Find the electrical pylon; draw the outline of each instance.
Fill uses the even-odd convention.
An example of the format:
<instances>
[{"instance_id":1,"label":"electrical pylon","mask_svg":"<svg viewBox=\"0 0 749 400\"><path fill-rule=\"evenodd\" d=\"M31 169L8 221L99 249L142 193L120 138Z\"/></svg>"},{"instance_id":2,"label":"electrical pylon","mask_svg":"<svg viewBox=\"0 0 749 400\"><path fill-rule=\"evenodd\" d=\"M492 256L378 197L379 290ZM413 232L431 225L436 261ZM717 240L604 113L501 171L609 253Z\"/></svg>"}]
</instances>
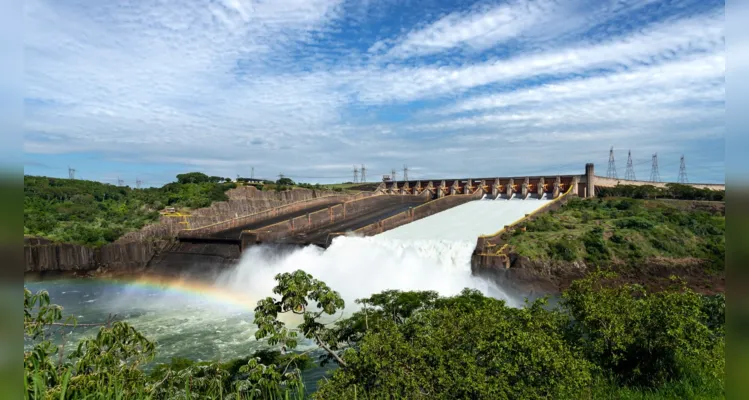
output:
<instances>
[{"instance_id":1,"label":"electrical pylon","mask_svg":"<svg viewBox=\"0 0 749 400\"><path fill-rule=\"evenodd\" d=\"M633 163L631 155L631 151L628 151L628 157L626 170L625 175L625 179L628 180L636 180L635 171L634 173Z\"/></svg>"},{"instance_id":2,"label":"electrical pylon","mask_svg":"<svg viewBox=\"0 0 749 400\"><path fill-rule=\"evenodd\" d=\"M654 153L652 157L652 163L650 179L651 182L659 182L661 181L659 173L658 164L657 153Z\"/></svg>"},{"instance_id":3,"label":"electrical pylon","mask_svg":"<svg viewBox=\"0 0 749 400\"><path fill-rule=\"evenodd\" d=\"M610 150L609 160L607 172L607 177L617 179L617 175L614 156L614 150L613 145Z\"/></svg>"},{"instance_id":4,"label":"electrical pylon","mask_svg":"<svg viewBox=\"0 0 749 400\"><path fill-rule=\"evenodd\" d=\"M678 183L684 184L688 184L688 179L686 170L685 159L683 155L682 155L680 159L680 168L678 178Z\"/></svg>"}]
</instances>

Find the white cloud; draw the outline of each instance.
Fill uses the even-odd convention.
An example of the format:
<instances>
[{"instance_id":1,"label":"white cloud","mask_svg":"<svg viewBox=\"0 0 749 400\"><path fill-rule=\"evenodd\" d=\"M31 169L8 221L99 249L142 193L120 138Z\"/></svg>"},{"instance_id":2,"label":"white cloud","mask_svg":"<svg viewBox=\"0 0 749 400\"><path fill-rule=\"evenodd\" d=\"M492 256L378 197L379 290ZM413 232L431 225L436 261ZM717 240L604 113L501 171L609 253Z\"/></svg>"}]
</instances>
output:
<instances>
[{"instance_id":1,"label":"white cloud","mask_svg":"<svg viewBox=\"0 0 749 400\"><path fill-rule=\"evenodd\" d=\"M487 138L480 150L498 151L510 144L521 151L534 150L552 157L542 162L551 165L565 141L575 141L578 152L595 152L595 138L632 141L650 149L652 139L665 144L680 135L696 140L722 132L725 58L722 8L709 13L683 13L651 23L648 15L637 14L655 0L632 2L606 1L589 11L582 2L521 1L448 12L444 17L414 26L402 26L403 35L379 41L360 32L377 30L366 15L376 11L380 22L395 3L356 6L336 0L177 2L96 2L85 5L35 0L26 3L26 133L24 149L27 154L63 154L93 152L136 163L190 165L231 175L231 166L267 168L272 175L285 171L321 175L348 175L352 164L367 163L373 177L405 163L421 170L464 175L492 159L460 138ZM628 12L638 29L601 30L591 37L580 33ZM648 126L663 132L661 139L630 132ZM484 57L442 58L455 49ZM542 167L520 157L515 168ZM521 41L528 51L517 51L511 44ZM348 37L347 25L363 37ZM424 64L424 54L440 61ZM434 156L451 152L447 160ZM505 50L500 59L493 50ZM695 126L684 130L685 120Z\"/></svg>"}]
</instances>

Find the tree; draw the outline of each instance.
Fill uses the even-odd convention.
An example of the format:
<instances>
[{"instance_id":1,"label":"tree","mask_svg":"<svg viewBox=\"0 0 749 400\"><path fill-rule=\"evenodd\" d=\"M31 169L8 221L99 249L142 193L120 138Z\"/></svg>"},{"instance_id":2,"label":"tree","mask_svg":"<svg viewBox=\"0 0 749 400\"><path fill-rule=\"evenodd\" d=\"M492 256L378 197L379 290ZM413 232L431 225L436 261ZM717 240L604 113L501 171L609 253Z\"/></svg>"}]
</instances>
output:
<instances>
[{"instance_id":1,"label":"tree","mask_svg":"<svg viewBox=\"0 0 749 400\"><path fill-rule=\"evenodd\" d=\"M363 398L408 398L441 399L466 398L578 398L591 383L590 364L573 348L567 345L561 327L565 320L561 314L545 310L541 300L524 309L508 308L503 301L483 296L479 291L465 289L458 297L438 298L434 292L405 292L389 291L361 302L375 308L366 308L350 319L338 325L346 331L363 331L364 335L348 335L356 339L343 354L347 367L336 371L332 378L322 383L315 397L321 399L353 398L358 394Z\"/></svg>"},{"instance_id":2,"label":"tree","mask_svg":"<svg viewBox=\"0 0 749 400\"><path fill-rule=\"evenodd\" d=\"M210 177L205 174L200 172L189 172L191 173L180 174L176 176L178 183L184 184L193 183L201 183L212 182Z\"/></svg>"},{"instance_id":3,"label":"tree","mask_svg":"<svg viewBox=\"0 0 749 400\"><path fill-rule=\"evenodd\" d=\"M292 186L295 184L293 180L285 177L286 178L281 178L278 180L276 182L277 185L286 186Z\"/></svg>"},{"instance_id":4,"label":"tree","mask_svg":"<svg viewBox=\"0 0 749 400\"><path fill-rule=\"evenodd\" d=\"M290 273L276 274L277 286L273 288L274 293L281 295L281 299L277 300L271 297L259 301L255 311L254 323L259 327L254 336L259 340L267 337L270 345L282 344L284 348L293 349L297 344L297 329L305 338L312 339L342 366L347 365L329 345L324 342L322 337L326 335L326 326L317 320L324 314L333 315L338 310L344 308L345 303L338 293L329 288L325 283L315 279L310 275L301 270ZM278 315L289 312L303 316L303 323L295 330L288 330L284 323L278 320ZM314 302L316 307L310 308L310 302Z\"/></svg>"}]
</instances>

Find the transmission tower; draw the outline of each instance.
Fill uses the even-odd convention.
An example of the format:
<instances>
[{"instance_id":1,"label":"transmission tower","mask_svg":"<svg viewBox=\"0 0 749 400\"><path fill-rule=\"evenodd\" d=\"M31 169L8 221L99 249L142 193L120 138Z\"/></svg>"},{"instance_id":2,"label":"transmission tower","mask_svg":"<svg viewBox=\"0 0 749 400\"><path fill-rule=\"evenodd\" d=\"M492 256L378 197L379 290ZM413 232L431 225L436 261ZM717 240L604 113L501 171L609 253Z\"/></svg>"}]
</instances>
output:
<instances>
[{"instance_id":1,"label":"transmission tower","mask_svg":"<svg viewBox=\"0 0 749 400\"><path fill-rule=\"evenodd\" d=\"M117 185L119 186L123 186L124 184L124 180L120 179L118 175L117 180Z\"/></svg>"},{"instance_id":2,"label":"transmission tower","mask_svg":"<svg viewBox=\"0 0 749 400\"><path fill-rule=\"evenodd\" d=\"M633 163L631 155L631 151L629 151L628 153L627 168L626 166L625 179L628 180L636 180L635 174L633 166Z\"/></svg>"},{"instance_id":3,"label":"transmission tower","mask_svg":"<svg viewBox=\"0 0 749 400\"><path fill-rule=\"evenodd\" d=\"M354 183L358 183L359 170L355 164L353 167L353 174L354 178L353 181Z\"/></svg>"},{"instance_id":4,"label":"transmission tower","mask_svg":"<svg viewBox=\"0 0 749 400\"><path fill-rule=\"evenodd\" d=\"M366 169L364 164L362 164L361 167L361 177L360 181L363 183L366 183L366 177L365 172L366 174Z\"/></svg>"},{"instance_id":5,"label":"transmission tower","mask_svg":"<svg viewBox=\"0 0 749 400\"><path fill-rule=\"evenodd\" d=\"M617 179L617 175L614 156L614 150L613 145L610 150L609 160L608 164L607 175L608 178L612 178Z\"/></svg>"},{"instance_id":6,"label":"transmission tower","mask_svg":"<svg viewBox=\"0 0 749 400\"><path fill-rule=\"evenodd\" d=\"M659 182L661 181L658 168L658 164L657 153L654 153L652 157L652 164L650 180L652 182Z\"/></svg>"},{"instance_id":7,"label":"transmission tower","mask_svg":"<svg viewBox=\"0 0 749 400\"><path fill-rule=\"evenodd\" d=\"M251 177L249 178L254 179L254 167L251 167Z\"/></svg>"},{"instance_id":8,"label":"transmission tower","mask_svg":"<svg viewBox=\"0 0 749 400\"><path fill-rule=\"evenodd\" d=\"M75 174L76 170L72 168L68 167L69 179L75 179Z\"/></svg>"},{"instance_id":9,"label":"transmission tower","mask_svg":"<svg viewBox=\"0 0 749 400\"><path fill-rule=\"evenodd\" d=\"M685 184L689 183L688 182L687 174L686 170L685 159L683 155L682 155L680 159L680 168L678 178L678 183Z\"/></svg>"},{"instance_id":10,"label":"transmission tower","mask_svg":"<svg viewBox=\"0 0 749 400\"><path fill-rule=\"evenodd\" d=\"M396 176L396 171L397 170L393 169L391 171L391 180L393 181L397 181Z\"/></svg>"},{"instance_id":11,"label":"transmission tower","mask_svg":"<svg viewBox=\"0 0 749 400\"><path fill-rule=\"evenodd\" d=\"M404 163L403 170L403 179L404 181L408 181L408 168Z\"/></svg>"},{"instance_id":12,"label":"transmission tower","mask_svg":"<svg viewBox=\"0 0 749 400\"><path fill-rule=\"evenodd\" d=\"M136 188L140 189L141 188L142 182L139 178L136 178Z\"/></svg>"}]
</instances>

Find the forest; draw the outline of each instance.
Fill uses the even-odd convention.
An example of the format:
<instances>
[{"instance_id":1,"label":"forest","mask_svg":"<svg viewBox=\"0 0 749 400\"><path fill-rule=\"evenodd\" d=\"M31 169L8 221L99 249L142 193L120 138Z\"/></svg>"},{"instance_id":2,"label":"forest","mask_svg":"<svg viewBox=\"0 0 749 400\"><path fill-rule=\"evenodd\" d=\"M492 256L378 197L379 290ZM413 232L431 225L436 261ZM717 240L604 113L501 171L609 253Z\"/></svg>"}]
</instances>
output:
<instances>
[{"instance_id":1,"label":"forest","mask_svg":"<svg viewBox=\"0 0 749 400\"><path fill-rule=\"evenodd\" d=\"M42 237L55 241L97 246L112 242L124 234L139 229L149 223L157 222L160 215L158 211L167 206L192 209L210 206L212 202L228 200L225 191L235 187L234 183L226 182L227 178L211 177L201 173L177 174L177 181L155 188L147 188L139 189L90 181L31 176L24 176L24 235Z\"/></svg>"},{"instance_id":2,"label":"forest","mask_svg":"<svg viewBox=\"0 0 749 400\"><path fill-rule=\"evenodd\" d=\"M255 339L268 341L269 349L229 363L176 360L145 371L159 347L123 320L102 325L96 335L71 345L74 351L64 354L62 343L53 341L55 329L75 326L44 290L34 294L25 289L24 306L24 383L26 399L177 399L202 398L251 399L589 399L612 398L624 399L725 398L725 297L697 295L674 277L672 288L650 293L640 285L616 283L613 274L600 272L574 282L562 295L558 305L551 306L544 297L517 309L468 288L456 296L442 297L432 291L414 292L386 291L357 301L355 313L332 324L322 322L321 317L336 315L346 306L337 291L301 270L277 275L273 295L259 301L254 311ZM319 381L317 390L310 394L303 386L300 371L314 362L333 362L338 368ZM294 350L302 339L315 342L319 349L315 356ZM298 327L288 327L278 318L285 313L301 314L303 321Z\"/></svg>"}]
</instances>

